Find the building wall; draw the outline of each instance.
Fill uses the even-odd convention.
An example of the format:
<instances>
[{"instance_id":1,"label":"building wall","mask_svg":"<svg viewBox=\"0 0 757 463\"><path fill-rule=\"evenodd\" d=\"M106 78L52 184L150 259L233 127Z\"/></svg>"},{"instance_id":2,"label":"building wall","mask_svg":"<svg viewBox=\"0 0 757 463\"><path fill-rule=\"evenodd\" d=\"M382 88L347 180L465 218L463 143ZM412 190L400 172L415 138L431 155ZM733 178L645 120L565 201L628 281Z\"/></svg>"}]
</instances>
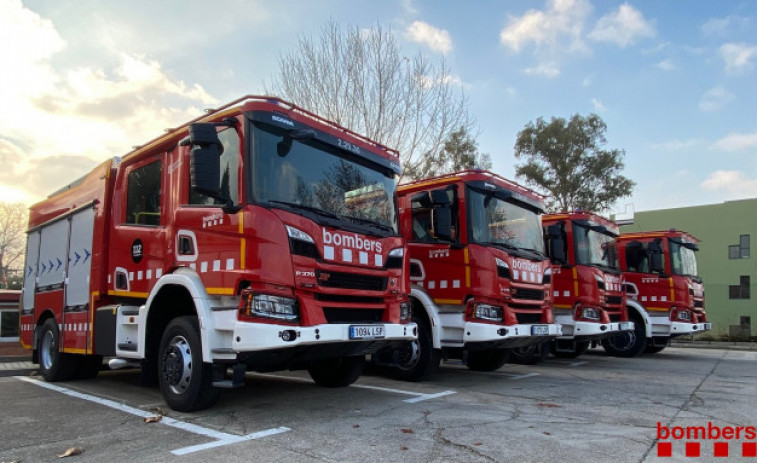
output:
<instances>
[{"instance_id":1,"label":"building wall","mask_svg":"<svg viewBox=\"0 0 757 463\"><path fill-rule=\"evenodd\" d=\"M663 230L674 228L691 233L700 240L697 256L699 273L705 284L705 305L708 318L713 324L713 335L734 333L732 326L740 326L742 316L751 317L752 334L757 332L757 243L757 199L749 199L709 205L650 211L635 212L634 224L621 226L621 233L632 232ZM748 258L729 259L729 245L739 245L741 235L750 235L750 250ZM729 286L740 285L740 276L749 276L749 299L733 299L729 297Z\"/></svg>"}]
</instances>

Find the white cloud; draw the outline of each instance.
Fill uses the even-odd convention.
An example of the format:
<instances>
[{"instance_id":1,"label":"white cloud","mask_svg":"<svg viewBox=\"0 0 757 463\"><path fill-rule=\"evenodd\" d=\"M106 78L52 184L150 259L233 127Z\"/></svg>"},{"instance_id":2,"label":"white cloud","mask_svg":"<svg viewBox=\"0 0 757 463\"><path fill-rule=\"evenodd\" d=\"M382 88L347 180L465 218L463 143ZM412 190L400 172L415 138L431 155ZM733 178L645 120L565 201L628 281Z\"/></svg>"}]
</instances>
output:
<instances>
[{"instance_id":1,"label":"white cloud","mask_svg":"<svg viewBox=\"0 0 757 463\"><path fill-rule=\"evenodd\" d=\"M605 105L598 99L594 97L591 101L595 111L599 112L603 112L607 109Z\"/></svg>"},{"instance_id":2,"label":"white cloud","mask_svg":"<svg viewBox=\"0 0 757 463\"><path fill-rule=\"evenodd\" d=\"M729 92L722 86L717 86L704 93L699 103L699 107L702 111L711 112L719 110L733 100L734 100L734 95Z\"/></svg>"},{"instance_id":3,"label":"white cloud","mask_svg":"<svg viewBox=\"0 0 757 463\"><path fill-rule=\"evenodd\" d=\"M434 27L422 21L415 21L405 30L405 36L410 40L417 43L421 43L438 52L447 53L452 50L452 41L448 31Z\"/></svg>"},{"instance_id":4,"label":"white cloud","mask_svg":"<svg viewBox=\"0 0 757 463\"><path fill-rule=\"evenodd\" d=\"M707 190L725 193L729 195L731 199L753 197L757 197L757 179L749 179L743 172L735 171L720 170L712 173L702 182L701 187Z\"/></svg>"},{"instance_id":5,"label":"white cloud","mask_svg":"<svg viewBox=\"0 0 757 463\"><path fill-rule=\"evenodd\" d=\"M157 61L126 53L112 55L115 66L66 68L54 62L55 55L67 46L52 22L27 9L18 0L0 1L0 41L14 46L0 47L0 61L9 72L0 72L0 100L6 110L0 111L0 159L4 168L0 180L0 193L35 200L84 174L88 169L110 157L126 153L132 145L144 143L161 134L163 128L177 125L200 114L199 104L206 105L216 101L203 88L171 78Z\"/></svg>"},{"instance_id":6,"label":"white cloud","mask_svg":"<svg viewBox=\"0 0 757 463\"><path fill-rule=\"evenodd\" d=\"M672 71L676 69L676 67L674 63L669 59L665 59L656 64L656 67L664 71Z\"/></svg>"},{"instance_id":7,"label":"white cloud","mask_svg":"<svg viewBox=\"0 0 757 463\"><path fill-rule=\"evenodd\" d=\"M742 43L729 43L722 45L719 49L720 57L724 60L726 67L726 71L730 73L738 72L743 70L752 69L751 59L757 56L757 46L753 46Z\"/></svg>"},{"instance_id":8,"label":"white cloud","mask_svg":"<svg viewBox=\"0 0 757 463\"><path fill-rule=\"evenodd\" d=\"M746 149L757 148L757 133L750 134L730 134L714 143L712 149L721 151L732 152L741 151Z\"/></svg>"},{"instance_id":9,"label":"white cloud","mask_svg":"<svg viewBox=\"0 0 757 463\"><path fill-rule=\"evenodd\" d=\"M651 145L651 149L658 151L664 151L673 152L677 151L688 150L702 143L700 139L690 139L688 140L672 140L659 143L655 143Z\"/></svg>"},{"instance_id":10,"label":"white cloud","mask_svg":"<svg viewBox=\"0 0 757 463\"><path fill-rule=\"evenodd\" d=\"M654 37L656 34L655 28L652 23L646 20L641 12L627 3L619 7L617 11L601 17L588 37L596 41L613 43L624 48L634 43L637 38Z\"/></svg>"},{"instance_id":11,"label":"white cloud","mask_svg":"<svg viewBox=\"0 0 757 463\"><path fill-rule=\"evenodd\" d=\"M587 77L583 79L582 84L583 87L587 87L591 86L592 82L592 78L591 77Z\"/></svg>"},{"instance_id":12,"label":"white cloud","mask_svg":"<svg viewBox=\"0 0 757 463\"><path fill-rule=\"evenodd\" d=\"M587 0L549 0L545 10L530 10L520 17L511 17L507 25L500 33L500 42L518 53L527 43L534 43L538 48L557 49L566 49L570 51L585 51L586 47L581 37L585 21L591 11L591 3Z\"/></svg>"},{"instance_id":13,"label":"white cloud","mask_svg":"<svg viewBox=\"0 0 757 463\"><path fill-rule=\"evenodd\" d=\"M738 31L747 29L750 23L750 18L733 15L722 18L709 18L700 28L704 36L715 37L724 37L736 30Z\"/></svg>"},{"instance_id":14,"label":"white cloud","mask_svg":"<svg viewBox=\"0 0 757 463\"><path fill-rule=\"evenodd\" d=\"M558 66L554 63L548 62L539 64L538 66L524 69L524 72L529 75L538 75L553 78L560 74L560 70Z\"/></svg>"}]
</instances>

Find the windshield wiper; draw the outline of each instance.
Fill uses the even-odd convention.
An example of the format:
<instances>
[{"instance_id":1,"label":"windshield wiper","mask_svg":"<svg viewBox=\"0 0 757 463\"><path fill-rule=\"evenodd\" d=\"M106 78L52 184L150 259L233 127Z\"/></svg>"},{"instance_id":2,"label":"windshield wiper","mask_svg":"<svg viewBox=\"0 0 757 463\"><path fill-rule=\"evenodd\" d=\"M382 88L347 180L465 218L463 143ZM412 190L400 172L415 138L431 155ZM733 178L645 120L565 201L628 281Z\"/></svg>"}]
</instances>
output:
<instances>
[{"instance_id":1,"label":"windshield wiper","mask_svg":"<svg viewBox=\"0 0 757 463\"><path fill-rule=\"evenodd\" d=\"M268 200L267 202L271 203L280 204L294 208L306 210L320 215L339 220L341 218L337 215L319 208L314 207L290 202L275 200Z\"/></svg>"},{"instance_id":2,"label":"windshield wiper","mask_svg":"<svg viewBox=\"0 0 757 463\"><path fill-rule=\"evenodd\" d=\"M358 217L354 216L343 215L340 217L360 224L371 225L386 231L394 232L394 228L388 225L382 223L375 220Z\"/></svg>"}]
</instances>

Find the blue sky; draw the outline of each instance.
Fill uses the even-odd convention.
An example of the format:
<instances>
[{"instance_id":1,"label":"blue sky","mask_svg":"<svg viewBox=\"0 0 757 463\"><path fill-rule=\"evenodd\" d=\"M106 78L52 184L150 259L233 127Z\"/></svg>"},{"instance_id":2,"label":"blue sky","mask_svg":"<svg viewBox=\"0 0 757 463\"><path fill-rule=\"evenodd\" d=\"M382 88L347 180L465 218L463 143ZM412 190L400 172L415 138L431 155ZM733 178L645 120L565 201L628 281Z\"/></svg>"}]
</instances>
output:
<instances>
[{"instance_id":1,"label":"blue sky","mask_svg":"<svg viewBox=\"0 0 757 463\"><path fill-rule=\"evenodd\" d=\"M0 63L0 197L6 200L33 202L78 177L103 160L120 154L199 114L202 109L226 102L244 94L262 92L277 70L277 56L292 51L299 35L317 36L326 20L366 28L379 24L392 30L409 56L419 51L438 60L443 55L467 97L478 124L480 149L492 156L494 172L514 179L513 145L518 131L538 117L598 114L607 122L607 148L625 149L626 175L638 183L633 195L618 202L614 213L695 205L757 196L757 1L620 1L578 0L499 1L252 1L230 0L213 4L195 0L108 2L89 0L0 0Z\"/></svg>"}]
</instances>

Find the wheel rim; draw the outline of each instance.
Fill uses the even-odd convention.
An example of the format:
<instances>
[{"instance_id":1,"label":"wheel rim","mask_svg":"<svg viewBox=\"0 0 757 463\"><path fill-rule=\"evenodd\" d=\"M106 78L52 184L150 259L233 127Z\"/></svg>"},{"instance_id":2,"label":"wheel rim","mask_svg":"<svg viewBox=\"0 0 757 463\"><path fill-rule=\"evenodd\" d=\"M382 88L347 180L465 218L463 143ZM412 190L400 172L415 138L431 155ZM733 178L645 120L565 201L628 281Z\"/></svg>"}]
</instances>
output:
<instances>
[{"instance_id":1,"label":"wheel rim","mask_svg":"<svg viewBox=\"0 0 757 463\"><path fill-rule=\"evenodd\" d=\"M49 370L53 365L53 359L57 348L53 333L49 330L45 332L41 341L40 352L42 365L45 370Z\"/></svg>"},{"instance_id":2,"label":"wheel rim","mask_svg":"<svg viewBox=\"0 0 757 463\"><path fill-rule=\"evenodd\" d=\"M190 384L192 373L192 361L191 350L188 340L182 336L175 336L167 345L162 355L162 373L165 383L174 394L181 394L185 392Z\"/></svg>"},{"instance_id":3,"label":"wheel rim","mask_svg":"<svg viewBox=\"0 0 757 463\"><path fill-rule=\"evenodd\" d=\"M611 346L617 350L621 351L625 351L630 350L636 341L636 337L635 332L631 331L613 337L609 339Z\"/></svg>"},{"instance_id":4,"label":"wheel rim","mask_svg":"<svg viewBox=\"0 0 757 463\"><path fill-rule=\"evenodd\" d=\"M398 350L398 365L400 369L407 370L411 369L417 365L420 357L420 344L418 340L416 340L404 343L402 345Z\"/></svg>"}]
</instances>

